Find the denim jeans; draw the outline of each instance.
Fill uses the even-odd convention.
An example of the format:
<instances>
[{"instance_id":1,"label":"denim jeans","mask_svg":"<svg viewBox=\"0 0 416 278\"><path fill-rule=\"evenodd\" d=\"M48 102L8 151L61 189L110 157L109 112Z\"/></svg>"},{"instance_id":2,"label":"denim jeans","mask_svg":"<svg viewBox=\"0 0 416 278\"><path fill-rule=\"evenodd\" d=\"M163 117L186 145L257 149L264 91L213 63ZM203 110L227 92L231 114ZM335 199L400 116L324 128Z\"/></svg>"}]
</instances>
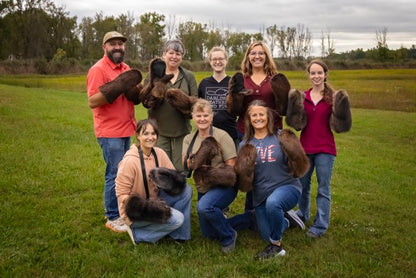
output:
<instances>
[{"instance_id":1,"label":"denim jeans","mask_svg":"<svg viewBox=\"0 0 416 278\"><path fill-rule=\"evenodd\" d=\"M281 240L283 233L288 226L288 224L284 217L284 213L295 207L299 200L301 194L298 189L291 185L284 185L275 189L263 203L259 206L255 207L255 211L260 232L263 239L268 242L276 243Z\"/></svg>"},{"instance_id":2,"label":"denim jeans","mask_svg":"<svg viewBox=\"0 0 416 278\"><path fill-rule=\"evenodd\" d=\"M159 191L159 197L163 199L171 208L172 216L168 219L167 223L160 223L145 221L135 221L131 226L135 242L147 242L154 243L167 235L176 240L189 240L191 237L191 224L190 219L192 195L193 192L191 187L187 185L182 193L176 196L171 196L167 194L162 190Z\"/></svg>"},{"instance_id":3,"label":"denim jeans","mask_svg":"<svg viewBox=\"0 0 416 278\"><path fill-rule=\"evenodd\" d=\"M105 214L108 220L114 220L120 217L118 209L118 205L115 190L115 179L117 175L118 165L121 160L126 152L130 147L130 137L116 138L102 138L97 138L98 143L102 149L104 160L106 164L105 176L104 193L104 198Z\"/></svg>"},{"instance_id":4,"label":"denim jeans","mask_svg":"<svg viewBox=\"0 0 416 278\"><path fill-rule=\"evenodd\" d=\"M330 154L322 153L317 154L308 155L310 163L310 168L306 175L300 179L303 188L301 197L298 205L299 209L297 213L305 222L309 221L310 215L310 209L311 177L315 167L316 171L317 183L318 183L316 201L317 210L313 224L308 230L318 235L323 235L326 231L328 229L330 217L330 201L331 197L330 192L330 183L335 156Z\"/></svg>"},{"instance_id":5,"label":"denim jeans","mask_svg":"<svg viewBox=\"0 0 416 278\"><path fill-rule=\"evenodd\" d=\"M257 222L255 219L254 209L253 204L253 200L252 191L246 193L245 206L244 213L236 215L228 219L228 220L230 224L233 228L234 230L238 231L246 229L257 230Z\"/></svg>"},{"instance_id":6,"label":"denim jeans","mask_svg":"<svg viewBox=\"0 0 416 278\"><path fill-rule=\"evenodd\" d=\"M203 236L213 239L219 240L223 247L233 243L235 231L223 214L222 210L228 207L234 200L236 198L238 189L235 187L214 187L204 194L198 193L197 212L198 212L200 229Z\"/></svg>"}]
</instances>

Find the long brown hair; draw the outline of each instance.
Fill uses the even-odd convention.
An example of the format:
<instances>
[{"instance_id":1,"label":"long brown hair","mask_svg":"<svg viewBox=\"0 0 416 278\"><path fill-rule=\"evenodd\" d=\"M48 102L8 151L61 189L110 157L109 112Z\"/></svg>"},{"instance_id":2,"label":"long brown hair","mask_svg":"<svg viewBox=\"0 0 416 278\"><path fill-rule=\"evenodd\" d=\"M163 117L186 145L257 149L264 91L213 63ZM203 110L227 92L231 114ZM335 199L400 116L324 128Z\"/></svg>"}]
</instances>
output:
<instances>
[{"instance_id":1,"label":"long brown hair","mask_svg":"<svg viewBox=\"0 0 416 278\"><path fill-rule=\"evenodd\" d=\"M249 76L253 75L252 66L249 59L249 55L252 49L256 46L261 46L263 49L264 54L265 52L265 57L264 70L267 75L268 76L272 76L278 73L277 68L273 59L266 45L263 41L255 41L250 44L245 53L243 60L241 64L241 70L244 76Z\"/></svg>"},{"instance_id":2,"label":"long brown hair","mask_svg":"<svg viewBox=\"0 0 416 278\"><path fill-rule=\"evenodd\" d=\"M140 132L143 131L143 132L146 131L148 125L152 126L156 134L157 138L159 137L159 130L157 125L155 121L151 119L141 119L137 124L136 132L136 136L140 135ZM140 142L138 141L137 140L136 145L139 149L140 147Z\"/></svg>"},{"instance_id":3,"label":"long brown hair","mask_svg":"<svg viewBox=\"0 0 416 278\"><path fill-rule=\"evenodd\" d=\"M308 64L307 69L308 74L310 73L310 69L313 64L316 64L322 67L324 71L325 75L324 84L324 89L322 92L324 100L328 103L332 103L332 98L334 91L334 89L327 83L327 79L329 70L328 67L324 61L319 59L314 59Z\"/></svg>"},{"instance_id":4,"label":"long brown hair","mask_svg":"<svg viewBox=\"0 0 416 278\"><path fill-rule=\"evenodd\" d=\"M268 122L267 125L267 131L268 135L272 135L276 133L276 128L274 124L274 117L275 117L273 112L266 104L263 100L260 100L256 99L258 100L253 100L249 105L246 111L245 120L245 130L244 137L243 139L247 142L249 142L254 136L254 129L251 124L251 120L249 114L252 108L256 106L260 106L266 108L267 114L267 118Z\"/></svg>"}]
</instances>

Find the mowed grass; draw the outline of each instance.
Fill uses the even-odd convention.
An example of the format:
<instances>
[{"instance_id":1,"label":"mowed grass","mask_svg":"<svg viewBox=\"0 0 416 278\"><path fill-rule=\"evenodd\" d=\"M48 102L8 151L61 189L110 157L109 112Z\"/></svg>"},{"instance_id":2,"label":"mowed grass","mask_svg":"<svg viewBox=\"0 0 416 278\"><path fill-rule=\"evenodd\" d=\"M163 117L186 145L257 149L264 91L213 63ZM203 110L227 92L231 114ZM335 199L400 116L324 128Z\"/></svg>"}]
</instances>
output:
<instances>
[{"instance_id":1,"label":"mowed grass","mask_svg":"<svg viewBox=\"0 0 416 278\"><path fill-rule=\"evenodd\" d=\"M349 133L336 135L338 151L332 181L332 203L330 228L323 238L312 240L305 237L305 230L286 230L283 241L288 256L259 262L253 258L266 245L256 233L249 231L239 232L236 250L230 254L222 254L218 243L205 239L200 235L196 211L196 196L194 195L192 214L192 241L178 245L164 239L157 244L141 244L133 246L127 234L115 234L104 227L103 186L104 161L93 132L92 113L87 104L87 96L76 89L38 88L4 85L0 85L0 277L306 277L416 277L415 243L416 231L415 183L416 179L416 113L353 108L353 128ZM231 207L230 216L242 212L244 207L244 194L240 193ZM147 112L140 106L136 107L137 118L144 118ZM314 180L313 191L315 196L316 184ZM317 209L312 202L312 213Z\"/></svg>"}]
</instances>

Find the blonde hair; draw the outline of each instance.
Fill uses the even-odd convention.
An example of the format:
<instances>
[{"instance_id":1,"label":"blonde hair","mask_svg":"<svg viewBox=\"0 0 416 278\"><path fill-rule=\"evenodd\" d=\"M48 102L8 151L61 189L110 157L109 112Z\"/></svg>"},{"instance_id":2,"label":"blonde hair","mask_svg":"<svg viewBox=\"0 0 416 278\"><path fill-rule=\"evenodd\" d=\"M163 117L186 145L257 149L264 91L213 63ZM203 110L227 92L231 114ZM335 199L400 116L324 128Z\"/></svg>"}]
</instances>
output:
<instances>
[{"instance_id":1,"label":"blonde hair","mask_svg":"<svg viewBox=\"0 0 416 278\"><path fill-rule=\"evenodd\" d=\"M226 60L228 60L228 54L224 47L219 46L215 46L211 48L209 52L207 57L208 61L208 63L211 59L213 52L217 52L218 51L223 53Z\"/></svg>"},{"instance_id":2,"label":"blonde hair","mask_svg":"<svg viewBox=\"0 0 416 278\"><path fill-rule=\"evenodd\" d=\"M262 47L266 57L264 65L264 69L265 73L269 76L272 76L278 73L278 71L274 61L266 45L263 41L255 41L250 44L245 53L243 60L241 64L241 70L244 75L245 76L249 76L253 75L252 66L249 59L249 55L252 50L255 46L260 46Z\"/></svg>"},{"instance_id":3,"label":"blonde hair","mask_svg":"<svg viewBox=\"0 0 416 278\"><path fill-rule=\"evenodd\" d=\"M210 102L208 100L200 98L199 97L193 106L192 111L192 113L205 112L205 111L209 113L209 114L213 114L212 106Z\"/></svg>"}]
</instances>

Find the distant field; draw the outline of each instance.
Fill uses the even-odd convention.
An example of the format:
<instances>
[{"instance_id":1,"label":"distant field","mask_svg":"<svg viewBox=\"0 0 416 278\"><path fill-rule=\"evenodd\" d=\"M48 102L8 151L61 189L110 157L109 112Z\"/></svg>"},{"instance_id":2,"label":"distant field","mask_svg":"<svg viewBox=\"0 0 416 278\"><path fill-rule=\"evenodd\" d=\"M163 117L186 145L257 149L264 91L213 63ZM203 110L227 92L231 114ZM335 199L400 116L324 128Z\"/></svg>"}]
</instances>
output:
<instances>
[{"instance_id":1,"label":"distant field","mask_svg":"<svg viewBox=\"0 0 416 278\"><path fill-rule=\"evenodd\" d=\"M330 71L329 82L335 89L346 89L350 96L352 107L358 108L388 110L410 112L416 112L416 69L383 69L381 70L348 70ZM31 87L50 88L80 92L86 92L86 75L80 75L48 76L38 75L2 75L0 78L0 84L16 85L27 87ZM283 73L287 75L292 87L302 90L308 89L310 85L305 71L288 71ZM195 75L198 83L203 78L209 76L211 72L196 72ZM229 72L230 75L234 72Z\"/></svg>"}]
</instances>

